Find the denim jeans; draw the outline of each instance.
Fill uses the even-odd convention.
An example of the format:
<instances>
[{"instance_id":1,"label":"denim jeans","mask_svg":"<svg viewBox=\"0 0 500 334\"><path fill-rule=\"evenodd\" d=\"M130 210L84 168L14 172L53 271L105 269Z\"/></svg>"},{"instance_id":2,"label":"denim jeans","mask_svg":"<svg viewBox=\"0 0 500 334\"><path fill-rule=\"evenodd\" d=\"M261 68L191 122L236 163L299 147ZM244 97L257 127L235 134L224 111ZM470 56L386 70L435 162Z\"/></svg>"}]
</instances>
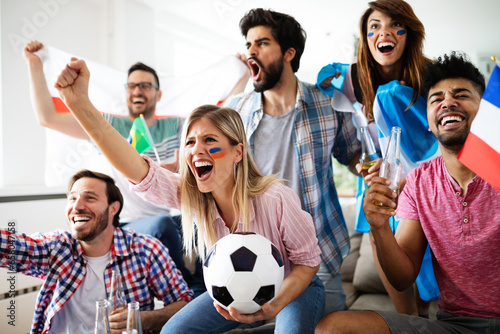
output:
<instances>
[{"instance_id":1,"label":"denim jeans","mask_svg":"<svg viewBox=\"0 0 500 334\"><path fill-rule=\"evenodd\" d=\"M317 274L323 284L325 288L326 298L325 303L324 314L326 314L337 311L345 310L346 297L344 292L342 286L341 274L332 275L325 262L321 261L319 270Z\"/></svg>"},{"instance_id":2,"label":"denim jeans","mask_svg":"<svg viewBox=\"0 0 500 334\"><path fill-rule=\"evenodd\" d=\"M203 279L203 275L201 262L197 260L195 272L192 274L185 264L183 256L183 246L181 230L181 216L153 216L140 219L136 221L128 223L120 223L120 227L128 228L140 233L150 235L160 240L161 243L168 248L169 254L176 266L181 272L184 279L190 288L194 291L195 297L206 291Z\"/></svg>"},{"instance_id":3,"label":"denim jeans","mask_svg":"<svg viewBox=\"0 0 500 334\"><path fill-rule=\"evenodd\" d=\"M209 334L222 333L238 327L243 324L238 322L227 320L217 312L213 305L213 301L207 292L191 301L171 318L162 329L161 334L183 334L187 333L194 334ZM322 317L325 299L325 293L323 285L319 278L316 275L304 292L284 308L281 311L276 318L275 333L286 334L302 334L313 333L317 324Z\"/></svg>"}]
</instances>

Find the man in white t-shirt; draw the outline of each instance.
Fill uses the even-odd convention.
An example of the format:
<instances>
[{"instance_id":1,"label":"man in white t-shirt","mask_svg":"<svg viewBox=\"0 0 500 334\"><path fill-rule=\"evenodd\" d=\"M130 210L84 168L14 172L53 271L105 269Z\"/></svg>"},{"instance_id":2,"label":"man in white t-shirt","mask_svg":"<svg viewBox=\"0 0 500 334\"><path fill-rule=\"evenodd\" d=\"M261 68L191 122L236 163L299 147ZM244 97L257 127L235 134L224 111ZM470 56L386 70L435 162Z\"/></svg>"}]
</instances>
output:
<instances>
[{"instance_id":1,"label":"man in white t-shirt","mask_svg":"<svg viewBox=\"0 0 500 334\"><path fill-rule=\"evenodd\" d=\"M29 236L19 233L10 227L0 229L0 266L9 270L45 279L37 300L31 333L93 333L97 299L106 299L110 289L112 271L117 270L121 273L124 298L127 303L134 301L139 302L141 311L140 316L144 333L161 329L168 319L193 298L192 292L188 287L179 271L170 257L167 249L156 239L148 235L140 234L128 229L118 228L119 217L123 204L122 195L112 179L107 175L87 170L82 170L74 175L69 183L66 211L68 226L68 231L61 230ZM110 327L113 333L119 333L126 328L127 311L109 316ZM161 309L154 310L154 298L162 300L165 306Z\"/></svg>"}]
</instances>

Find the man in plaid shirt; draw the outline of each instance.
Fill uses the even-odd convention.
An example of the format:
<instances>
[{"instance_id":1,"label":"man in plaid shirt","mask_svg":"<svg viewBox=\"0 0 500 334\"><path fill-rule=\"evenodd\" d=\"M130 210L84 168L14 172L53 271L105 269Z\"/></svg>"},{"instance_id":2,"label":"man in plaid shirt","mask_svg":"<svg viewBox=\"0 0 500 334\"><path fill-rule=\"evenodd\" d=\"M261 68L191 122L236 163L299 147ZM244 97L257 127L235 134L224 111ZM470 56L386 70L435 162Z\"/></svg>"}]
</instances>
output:
<instances>
[{"instance_id":1,"label":"man in plaid shirt","mask_svg":"<svg viewBox=\"0 0 500 334\"><path fill-rule=\"evenodd\" d=\"M10 228L0 228L0 266L18 272L45 280L38 297L32 325L31 333L94 333L95 300L106 298L109 291L112 271L117 270L121 273L125 302L136 301L140 302L142 327L146 333L155 329L159 330L170 317L192 299L192 294L170 257L166 248L155 238L126 229L118 228L119 214L123 205L123 199L112 178L103 174L84 170L75 174L70 181L66 210L69 231L57 230L52 232L30 236L18 233ZM126 328L127 312L122 312L109 317L112 333L120 333ZM163 301L165 305L162 309L154 310L154 297Z\"/></svg>"},{"instance_id":2,"label":"man in plaid shirt","mask_svg":"<svg viewBox=\"0 0 500 334\"><path fill-rule=\"evenodd\" d=\"M241 115L256 163L263 174L277 174L286 181L286 184L297 192L301 200L303 208L313 216L323 260L318 274L325 285L326 293L325 312L345 309L345 295L343 291L339 272L340 266L350 247L348 232L345 224L333 179L332 155L341 163L348 166L351 171L357 175L355 166L359 159L360 143L356 137L356 130L352 122L351 114L336 112L331 106L331 98L312 85L301 82L295 76L305 44L305 32L293 17L268 10L254 9L247 13L240 22L240 29L246 40L248 55L247 61L254 84L255 91L245 94L237 95L227 101L226 106L237 110Z\"/></svg>"}]
</instances>

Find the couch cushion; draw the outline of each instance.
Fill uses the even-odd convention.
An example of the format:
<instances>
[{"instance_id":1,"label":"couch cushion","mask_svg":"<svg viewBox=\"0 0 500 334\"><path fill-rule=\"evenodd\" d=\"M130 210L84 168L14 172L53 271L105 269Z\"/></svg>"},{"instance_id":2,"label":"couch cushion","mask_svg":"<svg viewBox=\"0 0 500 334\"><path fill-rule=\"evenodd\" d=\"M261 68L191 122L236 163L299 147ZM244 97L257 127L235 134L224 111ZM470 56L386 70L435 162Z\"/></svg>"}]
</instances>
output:
<instances>
[{"instance_id":1,"label":"couch cushion","mask_svg":"<svg viewBox=\"0 0 500 334\"><path fill-rule=\"evenodd\" d=\"M362 237L360 249L360 255L356 264L353 281L355 288L362 292L375 293L387 293L383 285L375 266L373 255L368 233L364 233Z\"/></svg>"},{"instance_id":2,"label":"couch cushion","mask_svg":"<svg viewBox=\"0 0 500 334\"><path fill-rule=\"evenodd\" d=\"M362 233L356 233L351 235L350 239L351 247L348 255L344 259L342 265L340 269L341 277L342 281L347 281L352 282L353 280L356 264L360 255L360 246L362 237Z\"/></svg>"},{"instance_id":3,"label":"couch cushion","mask_svg":"<svg viewBox=\"0 0 500 334\"><path fill-rule=\"evenodd\" d=\"M359 296L349 309L350 310L368 310L387 311L391 311L395 312L396 310L390 298L387 294L375 294L367 293Z\"/></svg>"}]
</instances>

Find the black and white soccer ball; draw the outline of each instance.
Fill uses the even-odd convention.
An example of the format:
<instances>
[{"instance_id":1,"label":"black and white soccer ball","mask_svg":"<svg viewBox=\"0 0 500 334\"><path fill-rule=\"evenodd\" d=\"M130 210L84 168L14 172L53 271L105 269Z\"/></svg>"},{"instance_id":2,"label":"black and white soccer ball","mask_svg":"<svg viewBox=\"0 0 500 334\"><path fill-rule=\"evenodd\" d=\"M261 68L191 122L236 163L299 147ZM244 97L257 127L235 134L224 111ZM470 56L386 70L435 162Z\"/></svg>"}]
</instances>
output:
<instances>
[{"instance_id":1,"label":"black and white soccer ball","mask_svg":"<svg viewBox=\"0 0 500 334\"><path fill-rule=\"evenodd\" d=\"M255 233L234 233L221 238L209 251L203 266L204 280L208 292L215 302L226 310L230 307L234 307L239 313L248 314L258 311L264 303L271 301L279 292L284 276L284 268L282 259L278 250L267 238Z\"/></svg>"}]
</instances>

